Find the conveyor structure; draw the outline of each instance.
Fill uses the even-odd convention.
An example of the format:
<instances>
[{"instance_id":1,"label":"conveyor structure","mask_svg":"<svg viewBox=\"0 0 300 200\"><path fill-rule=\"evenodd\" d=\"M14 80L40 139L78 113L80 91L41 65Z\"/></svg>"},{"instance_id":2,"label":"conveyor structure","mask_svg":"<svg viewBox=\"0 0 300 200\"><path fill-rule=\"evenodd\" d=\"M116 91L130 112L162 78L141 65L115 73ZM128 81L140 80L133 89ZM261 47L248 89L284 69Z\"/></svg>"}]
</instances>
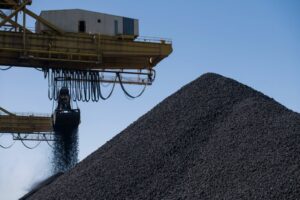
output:
<instances>
[{"instance_id":1,"label":"conveyor structure","mask_svg":"<svg viewBox=\"0 0 300 200\"><path fill-rule=\"evenodd\" d=\"M12 137L11 143L5 145L0 142L0 147L5 148L9 148L13 145L14 141L18 140L22 142L25 146L29 148L33 148L38 145L41 141L45 141L49 142L54 140L52 121L51 116L44 114L39 114L39 115L31 113L14 113L10 112L5 109L0 107L0 138L5 134L10 134ZM37 145L29 146L25 141L35 141Z\"/></svg>"}]
</instances>

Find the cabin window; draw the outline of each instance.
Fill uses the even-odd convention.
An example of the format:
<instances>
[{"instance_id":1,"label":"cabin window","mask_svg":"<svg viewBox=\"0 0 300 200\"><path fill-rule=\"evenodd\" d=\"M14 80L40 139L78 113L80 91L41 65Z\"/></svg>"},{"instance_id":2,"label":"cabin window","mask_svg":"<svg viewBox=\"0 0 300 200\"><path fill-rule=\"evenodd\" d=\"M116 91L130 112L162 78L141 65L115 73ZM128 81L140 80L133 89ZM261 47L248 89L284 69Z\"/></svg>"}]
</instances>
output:
<instances>
[{"instance_id":1,"label":"cabin window","mask_svg":"<svg viewBox=\"0 0 300 200\"><path fill-rule=\"evenodd\" d=\"M100 23L101 23L101 19L98 19L97 22Z\"/></svg>"},{"instance_id":2,"label":"cabin window","mask_svg":"<svg viewBox=\"0 0 300 200\"><path fill-rule=\"evenodd\" d=\"M85 21L79 21L78 32L85 33L86 31L86 25Z\"/></svg>"},{"instance_id":3,"label":"cabin window","mask_svg":"<svg viewBox=\"0 0 300 200\"><path fill-rule=\"evenodd\" d=\"M128 18L123 17L123 34L126 35L134 35L134 19Z\"/></svg>"}]
</instances>

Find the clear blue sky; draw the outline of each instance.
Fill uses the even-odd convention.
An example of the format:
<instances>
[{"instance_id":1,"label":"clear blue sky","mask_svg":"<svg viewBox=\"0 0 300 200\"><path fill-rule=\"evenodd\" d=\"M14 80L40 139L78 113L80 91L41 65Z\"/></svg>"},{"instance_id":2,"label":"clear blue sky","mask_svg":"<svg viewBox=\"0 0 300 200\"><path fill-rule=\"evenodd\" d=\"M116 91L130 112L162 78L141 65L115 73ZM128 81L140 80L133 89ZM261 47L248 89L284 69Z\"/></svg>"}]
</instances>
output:
<instances>
[{"instance_id":1,"label":"clear blue sky","mask_svg":"<svg viewBox=\"0 0 300 200\"><path fill-rule=\"evenodd\" d=\"M134 100L128 100L118 87L111 99L97 103L79 103L82 113L82 123L80 127L80 160L84 158L145 113L162 100L205 72L215 72L233 78L250 86L266 94L292 110L300 112L300 1L296 0L197 0L185 1L179 0L167 1L151 0L153 1L95 0L80 1L76 0L45 0L41 1L33 1L32 10L38 13L42 10L78 8L136 18L140 20L140 34L144 36L154 36L172 38L174 51L172 55L157 66L157 79L153 86L149 87L141 98ZM27 150L18 142L11 150L0 150L0 199L14 199L25 193L32 183L45 177L49 172L49 164L50 150L45 144L34 150ZM52 109L52 102L47 99L47 82L43 78L41 73L33 69L23 69L19 68L4 72L0 71L0 105L12 111L23 112L31 111L41 113L50 113Z\"/></svg>"}]
</instances>

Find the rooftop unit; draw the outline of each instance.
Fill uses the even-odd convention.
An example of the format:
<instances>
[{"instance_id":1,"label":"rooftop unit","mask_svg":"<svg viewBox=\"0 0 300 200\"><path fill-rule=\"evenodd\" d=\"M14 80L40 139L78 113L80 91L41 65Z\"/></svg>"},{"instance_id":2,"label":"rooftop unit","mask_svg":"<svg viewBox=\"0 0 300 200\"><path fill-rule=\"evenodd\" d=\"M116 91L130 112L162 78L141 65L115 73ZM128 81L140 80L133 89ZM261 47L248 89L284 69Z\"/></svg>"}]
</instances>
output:
<instances>
[{"instance_id":1,"label":"rooftop unit","mask_svg":"<svg viewBox=\"0 0 300 200\"><path fill-rule=\"evenodd\" d=\"M80 33L99 34L112 36L123 35L127 35L131 36L135 38L139 36L139 27L138 20L130 18L95 12L78 9L69 9L67 10L56 10L42 11L39 16L48 21L56 26L62 30L66 32L76 33ZM39 33L46 32L50 30L48 27L38 21L36 23L36 32Z\"/></svg>"}]
</instances>

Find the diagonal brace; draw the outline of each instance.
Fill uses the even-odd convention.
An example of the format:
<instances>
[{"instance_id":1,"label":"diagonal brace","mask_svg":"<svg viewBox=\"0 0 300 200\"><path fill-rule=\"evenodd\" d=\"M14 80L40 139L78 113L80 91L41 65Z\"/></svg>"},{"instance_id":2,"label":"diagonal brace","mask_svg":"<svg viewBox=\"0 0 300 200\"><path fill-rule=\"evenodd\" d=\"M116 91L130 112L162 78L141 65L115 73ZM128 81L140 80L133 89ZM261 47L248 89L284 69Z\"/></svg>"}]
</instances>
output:
<instances>
[{"instance_id":1,"label":"diagonal brace","mask_svg":"<svg viewBox=\"0 0 300 200\"><path fill-rule=\"evenodd\" d=\"M13 25L13 26L18 28L25 29L27 32L32 33L32 32L19 24L9 18L8 17L8 22ZM7 17L7 16L0 12L0 18L4 18L3 19Z\"/></svg>"},{"instance_id":2,"label":"diagonal brace","mask_svg":"<svg viewBox=\"0 0 300 200\"><path fill-rule=\"evenodd\" d=\"M38 21L39 21L51 29L60 34L63 35L64 32L60 29L51 23L39 16L34 13L26 8L24 8L23 12L24 10L24 12Z\"/></svg>"},{"instance_id":3,"label":"diagonal brace","mask_svg":"<svg viewBox=\"0 0 300 200\"><path fill-rule=\"evenodd\" d=\"M27 5L27 2L24 2L24 3L19 6L21 7L19 7L12 13L8 16L4 18L4 20L0 23L0 27L4 25L5 25L5 23L9 21L13 17Z\"/></svg>"}]
</instances>

